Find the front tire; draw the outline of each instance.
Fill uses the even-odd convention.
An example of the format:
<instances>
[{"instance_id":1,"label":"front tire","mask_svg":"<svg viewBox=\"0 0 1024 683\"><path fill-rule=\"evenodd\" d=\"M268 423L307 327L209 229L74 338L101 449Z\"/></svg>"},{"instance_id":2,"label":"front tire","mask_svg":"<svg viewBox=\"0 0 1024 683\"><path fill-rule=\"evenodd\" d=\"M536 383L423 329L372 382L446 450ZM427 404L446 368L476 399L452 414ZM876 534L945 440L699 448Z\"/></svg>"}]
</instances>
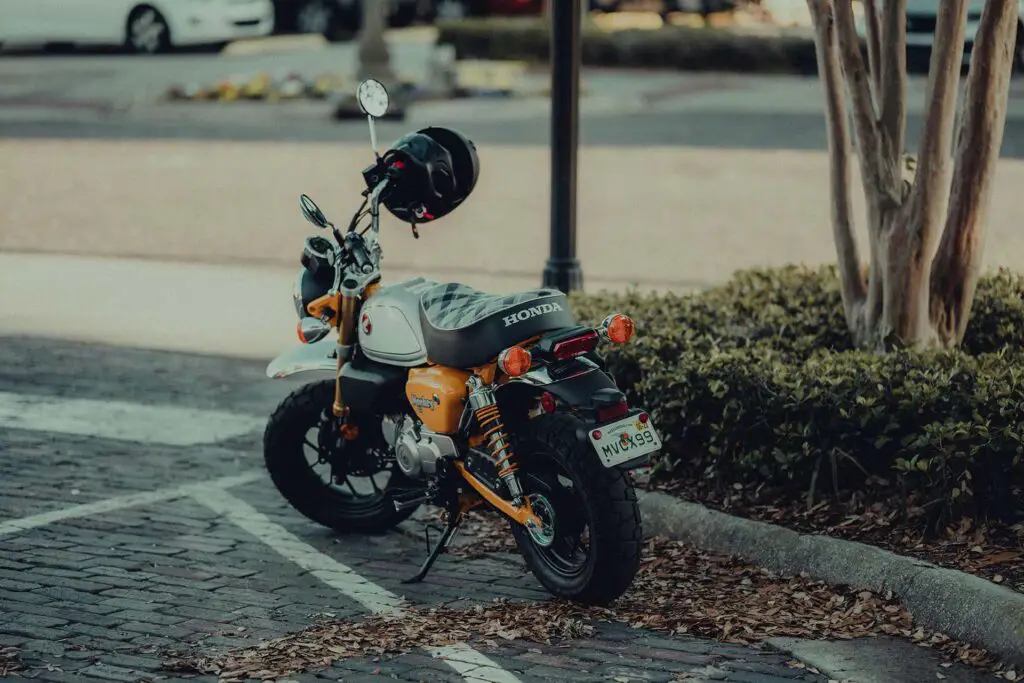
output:
<instances>
[{"instance_id":1,"label":"front tire","mask_svg":"<svg viewBox=\"0 0 1024 683\"><path fill-rule=\"evenodd\" d=\"M553 537L539 540L525 528L513 522L512 532L527 564L540 583L555 596L590 605L605 605L620 597L630 586L639 568L642 540L642 523L635 492L626 472L603 467L589 443L576 438L583 422L570 414L540 415L524 424L516 438L516 454L520 482L525 493L536 502L539 495L543 500L534 507L538 516L554 516ZM589 531L589 547L584 553L579 547L585 531Z\"/></svg>"},{"instance_id":2,"label":"front tire","mask_svg":"<svg viewBox=\"0 0 1024 683\"><path fill-rule=\"evenodd\" d=\"M265 464L275 486L285 499L299 512L311 520L341 533L377 533L389 530L413 514L415 507L396 512L394 505L394 492L397 487L411 485L397 470L389 471L390 477L382 487L374 478L386 470L380 469L369 480L373 490L365 495L356 490L354 479L373 469L371 448L379 447L380 421L371 417L360 422L360 435L356 440L345 443L340 452L331 456L331 476L326 483L310 464L306 449L312 447L318 456L324 456L322 439L310 438L310 430L330 430L324 423L333 424L334 379L307 384L292 392L278 407L271 416L264 433L264 452ZM345 481L336 486L332 481L335 465L346 470ZM351 479L346 472L359 470Z\"/></svg>"}]
</instances>

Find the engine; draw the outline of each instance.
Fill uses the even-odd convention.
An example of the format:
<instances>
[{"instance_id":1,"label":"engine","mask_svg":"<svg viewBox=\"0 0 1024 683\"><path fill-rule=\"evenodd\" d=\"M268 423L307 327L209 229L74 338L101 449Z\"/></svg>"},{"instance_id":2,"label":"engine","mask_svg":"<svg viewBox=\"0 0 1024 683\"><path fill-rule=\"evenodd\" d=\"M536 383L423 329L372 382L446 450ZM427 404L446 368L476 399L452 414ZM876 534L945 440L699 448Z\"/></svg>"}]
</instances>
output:
<instances>
[{"instance_id":1,"label":"engine","mask_svg":"<svg viewBox=\"0 0 1024 683\"><path fill-rule=\"evenodd\" d=\"M432 476L436 473L437 462L441 457L458 454L454 441L450 437L432 432L408 415L385 416L382 421L382 433L394 453L398 467L408 477L414 479Z\"/></svg>"}]
</instances>

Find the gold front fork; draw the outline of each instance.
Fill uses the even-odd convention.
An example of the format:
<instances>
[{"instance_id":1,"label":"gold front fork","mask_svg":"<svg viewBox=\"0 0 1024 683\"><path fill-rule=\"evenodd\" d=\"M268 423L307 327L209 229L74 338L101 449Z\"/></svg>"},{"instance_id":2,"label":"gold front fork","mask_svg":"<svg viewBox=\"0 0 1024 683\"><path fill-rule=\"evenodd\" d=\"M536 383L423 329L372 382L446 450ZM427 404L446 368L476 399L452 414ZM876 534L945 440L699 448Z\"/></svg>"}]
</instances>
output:
<instances>
[{"instance_id":1,"label":"gold front fork","mask_svg":"<svg viewBox=\"0 0 1024 683\"><path fill-rule=\"evenodd\" d=\"M356 330L357 318L362 302L360 297L339 295L340 302L338 319L338 340L337 363L333 411L336 417L344 417L347 412L342 399L341 390L341 373L351 354L357 335ZM342 429L343 435L347 438L351 438L348 432L350 431L349 425L344 425Z\"/></svg>"},{"instance_id":2,"label":"gold front fork","mask_svg":"<svg viewBox=\"0 0 1024 683\"><path fill-rule=\"evenodd\" d=\"M351 354L358 335L357 323L362 304L380 289L379 281L368 285L361 296L346 296L339 294L339 313L337 317L338 333L338 353L333 410L336 417L344 417L347 413L341 393L341 373ZM355 438L355 427L345 424L341 430L346 438Z\"/></svg>"}]
</instances>

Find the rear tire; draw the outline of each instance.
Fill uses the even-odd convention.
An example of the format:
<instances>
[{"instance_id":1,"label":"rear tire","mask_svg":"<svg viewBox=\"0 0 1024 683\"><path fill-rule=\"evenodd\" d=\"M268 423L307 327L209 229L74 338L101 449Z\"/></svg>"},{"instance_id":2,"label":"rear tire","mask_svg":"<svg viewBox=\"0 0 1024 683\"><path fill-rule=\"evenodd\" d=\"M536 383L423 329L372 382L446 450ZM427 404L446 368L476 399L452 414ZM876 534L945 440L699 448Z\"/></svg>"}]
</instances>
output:
<instances>
[{"instance_id":1,"label":"rear tire","mask_svg":"<svg viewBox=\"0 0 1024 683\"><path fill-rule=\"evenodd\" d=\"M392 470L390 480L376 499L367 498L362 500L323 481L308 462L304 448L308 432L319 425L325 412L330 413L334 398L334 379L307 384L294 391L279 405L270 418L264 433L264 452L265 464L275 486L285 499L299 512L311 520L341 533L374 533L387 531L409 517L417 508L395 511L393 494L394 484L409 483L397 470ZM348 462L368 451L364 450L351 453L342 452L340 458ZM379 423L371 418L361 427L365 430L379 429ZM349 443L360 448L366 443L362 437Z\"/></svg>"},{"instance_id":2,"label":"rear tire","mask_svg":"<svg viewBox=\"0 0 1024 683\"><path fill-rule=\"evenodd\" d=\"M512 532L528 566L543 586L555 596L590 605L605 605L620 597L630 586L639 568L642 540L642 523L635 492L626 472L603 467L590 445L576 437L584 422L569 414L540 415L524 424L516 438L516 454L520 482L526 494L535 494L552 481L551 474L558 469L557 480L570 479L574 491L548 489L547 496L554 514L554 540L550 547L541 547L526 528L512 522ZM574 532L569 529L583 524L589 529L589 549L579 568L569 570L555 553L561 545L569 545Z\"/></svg>"}]
</instances>

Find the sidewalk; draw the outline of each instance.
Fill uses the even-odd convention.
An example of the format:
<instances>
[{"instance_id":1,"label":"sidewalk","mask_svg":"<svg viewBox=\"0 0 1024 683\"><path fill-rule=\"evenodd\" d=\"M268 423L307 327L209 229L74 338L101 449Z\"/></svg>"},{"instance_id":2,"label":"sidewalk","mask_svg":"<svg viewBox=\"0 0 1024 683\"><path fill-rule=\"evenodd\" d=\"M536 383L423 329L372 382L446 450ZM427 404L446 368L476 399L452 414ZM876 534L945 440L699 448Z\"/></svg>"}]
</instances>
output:
<instances>
[{"instance_id":1,"label":"sidewalk","mask_svg":"<svg viewBox=\"0 0 1024 683\"><path fill-rule=\"evenodd\" d=\"M299 193L310 193L329 217L342 224L359 204L360 171L370 159L368 145L120 141L15 141L0 141L0 251L49 252L298 268L303 236L317 231L303 221L298 204ZM586 147L580 151L578 245L587 290L628 287L686 289L719 281L738 268L796 262L819 263L835 260L829 217L826 156L819 152ZM482 147L482 170L477 189L465 205L436 224L421 227L421 239L414 240L409 229L387 215L382 226L385 275L422 273L494 289L534 285L540 277L549 249L549 151L544 147ZM1003 160L996 176L985 267L1003 265L1024 271L1024 207L1016 198L1024 180L1024 161ZM862 192L852 192L863 225Z\"/></svg>"}]
</instances>

